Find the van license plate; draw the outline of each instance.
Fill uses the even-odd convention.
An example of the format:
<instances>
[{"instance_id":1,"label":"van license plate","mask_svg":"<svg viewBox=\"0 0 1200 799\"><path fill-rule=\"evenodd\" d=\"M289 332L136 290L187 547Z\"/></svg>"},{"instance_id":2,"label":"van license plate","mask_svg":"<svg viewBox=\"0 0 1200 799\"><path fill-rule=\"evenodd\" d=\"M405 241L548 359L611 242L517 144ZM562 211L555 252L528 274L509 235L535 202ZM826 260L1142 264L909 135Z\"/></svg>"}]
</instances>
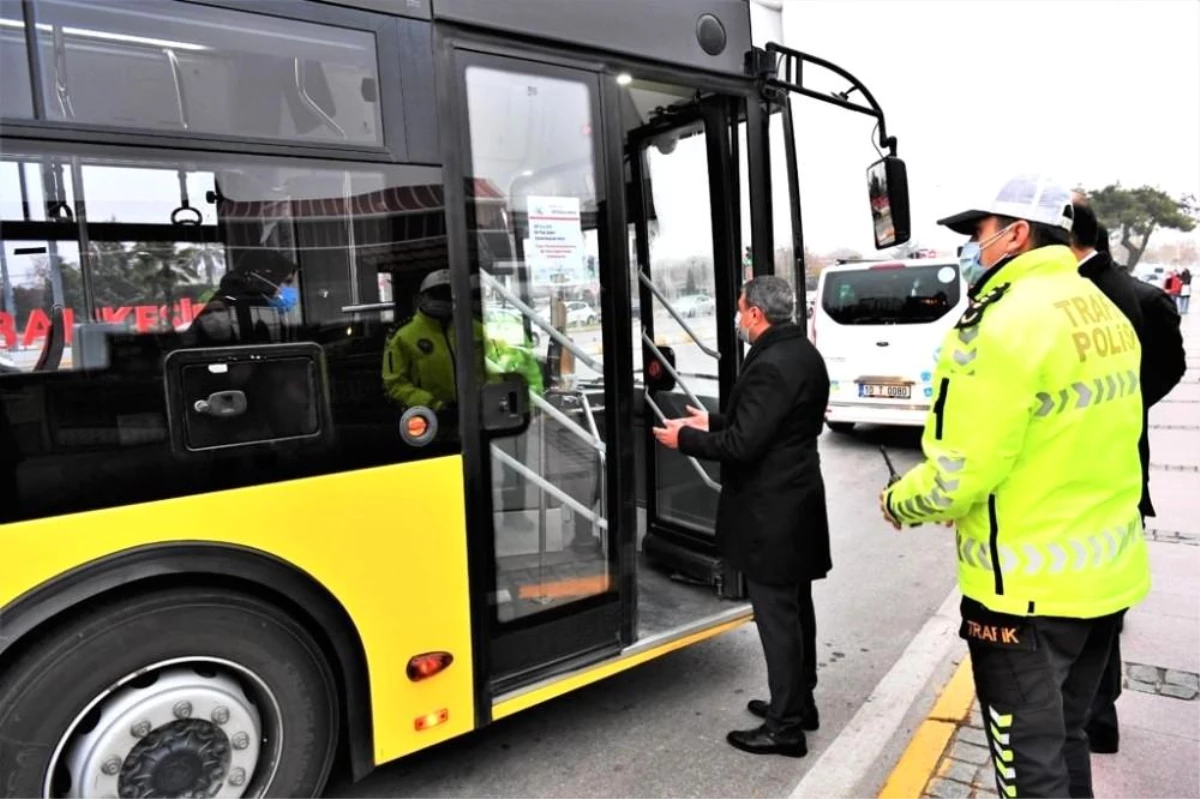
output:
<instances>
[{"instance_id":1,"label":"van license plate","mask_svg":"<svg viewBox=\"0 0 1200 799\"><path fill-rule=\"evenodd\" d=\"M893 399L911 399L911 387L907 385L867 384L859 384L859 396L863 397Z\"/></svg>"}]
</instances>

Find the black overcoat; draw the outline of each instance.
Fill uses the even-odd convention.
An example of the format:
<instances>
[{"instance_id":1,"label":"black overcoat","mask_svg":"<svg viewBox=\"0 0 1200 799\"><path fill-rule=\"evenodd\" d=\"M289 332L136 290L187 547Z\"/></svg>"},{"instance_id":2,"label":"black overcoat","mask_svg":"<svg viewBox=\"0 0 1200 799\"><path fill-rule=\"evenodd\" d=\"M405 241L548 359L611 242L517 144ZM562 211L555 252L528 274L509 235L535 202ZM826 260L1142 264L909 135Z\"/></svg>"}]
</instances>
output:
<instances>
[{"instance_id":1,"label":"black overcoat","mask_svg":"<svg viewBox=\"0 0 1200 799\"><path fill-rule=\"evenodd\" d=\"M731 565L756 582L778 585L825 577L831 567L830 539L817 439L822 429L829 393L829 378L823 359L798 325L786 323L772 326L760 336L749 351L723 414L710 414L708 432L686 427L680 432L678 449L686 455L720 462L722 488L717 511L716 536L721 553Z\"/></svg>"}]
</instances>

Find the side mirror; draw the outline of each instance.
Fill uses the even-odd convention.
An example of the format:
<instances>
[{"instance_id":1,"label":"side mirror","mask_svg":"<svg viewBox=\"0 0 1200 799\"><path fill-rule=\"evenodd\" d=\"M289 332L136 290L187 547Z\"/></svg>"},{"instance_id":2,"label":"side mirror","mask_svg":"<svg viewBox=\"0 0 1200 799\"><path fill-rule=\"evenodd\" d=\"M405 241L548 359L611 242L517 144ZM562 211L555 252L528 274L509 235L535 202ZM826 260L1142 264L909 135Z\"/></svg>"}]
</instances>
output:
<instances>
[{"instance_id":1,"label":"side mirror","mask_svg":"<svg viewBox=\"0 0 1200 799\"><path fill-rule=\"evenodd\" d=\"M905 162L894 156L886 156L870 166L867 172L870 202L876 249L883 249L906 243L911 238L910 210Z\"/></svg>"}]
</instances>

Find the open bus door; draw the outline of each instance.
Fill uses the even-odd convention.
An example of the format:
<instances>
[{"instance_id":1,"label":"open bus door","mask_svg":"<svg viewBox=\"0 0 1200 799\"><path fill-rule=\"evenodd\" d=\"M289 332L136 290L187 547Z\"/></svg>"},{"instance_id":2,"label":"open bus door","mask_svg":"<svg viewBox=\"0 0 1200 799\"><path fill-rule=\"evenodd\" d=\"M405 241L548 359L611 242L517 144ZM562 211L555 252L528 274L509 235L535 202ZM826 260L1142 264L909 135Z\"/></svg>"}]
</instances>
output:
<instances>
[{"instance_id":1,"label":"open bus door","mask_svg":"<svg viewBox=\"0 0 1200 799\"><path fill-rule=\"evenodd\" d=\"M570 48L515 48L503 39L455 29L438 37L441 109L447 182L447 219L459 341L475 341L456 365L463 395L479 401L461 415L467 479L477 673L487 676L480 693L493 699L607 658L627 655L680 635L749 616L743 578L724 563L715 547L714 525L720 486L719 465L692 460L654 445L648 429L693 407L724 408L743 356L732 323L742 283L742 203L749 203L754 275L774 271L768 126L774 111L788 108L778 79L717 78L702 71L579 58ZM800 236L794 146L789 135L787 159L795 236ZM514 341L501 331L507 312L518 312L524 333ZM741 129L745 125L746 174L742 176Z\"/></svg>"},{"instance_id":2,"label":"open bus door","mask_svg":"<svg viewBox=\"0 0 1200 799\"><path fill-rule=\"evenodd\" d=\"M677 536L670 551L715 559L712 530L719 487L716 464L677 461L642 439L663 416L682 416L686 403L718 408L736 376L734 313L739 286L740 214L727 198L737 195L737 159L732 130L755 86L744 80L716 81L692 70L646 68L648 79L574 60L567 53L531 54L463 34L441 42L456 141L447 142L447 207L465 207L465 218L447 217L458 297L470 296L471 312L457 318L459 340L475 339L483 373L459 378L483 404L478 419L464 419L464 451L469 474L471 539L480 568L471 578L487 590L475 613L486 630L484 659L492 696L505 695L546 676L647 646L685 630L749 615L741 596L737 574L722 575L720 596L650 549L654 548L633 498L652 493ZM541 336L541 346L501 335L497 321L512 309ZM687 247L691 272L678 270L656 245L670 234ZM516 373L529 389L527 408L519 408L511 390L488 385L504 373ZM699 192L703 224L680 215ZM506 412L492 413L496 402L506 403Z\"/></svg>"}]
</instances>

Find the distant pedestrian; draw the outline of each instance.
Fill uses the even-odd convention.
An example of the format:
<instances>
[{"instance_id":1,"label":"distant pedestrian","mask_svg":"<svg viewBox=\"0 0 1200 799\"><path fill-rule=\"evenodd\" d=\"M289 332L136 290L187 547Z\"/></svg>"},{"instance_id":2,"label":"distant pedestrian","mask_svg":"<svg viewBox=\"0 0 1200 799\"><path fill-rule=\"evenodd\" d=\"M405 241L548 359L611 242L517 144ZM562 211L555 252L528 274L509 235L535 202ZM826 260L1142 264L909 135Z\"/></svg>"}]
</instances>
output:
<instances>
[{"instance_id":1,"label":"distant pedestrian","mask_svg":"<svg viewBox=\"0 0 1200 799\"><path fill-rule=\"evenodd\" d=\"M1181 284L1180 293L1178 300L1178 306L1181 314L1187 314L1190 300L1192 277L1190 270L1185 267L1179 275Z\"/></svg>"}]
</instances>

